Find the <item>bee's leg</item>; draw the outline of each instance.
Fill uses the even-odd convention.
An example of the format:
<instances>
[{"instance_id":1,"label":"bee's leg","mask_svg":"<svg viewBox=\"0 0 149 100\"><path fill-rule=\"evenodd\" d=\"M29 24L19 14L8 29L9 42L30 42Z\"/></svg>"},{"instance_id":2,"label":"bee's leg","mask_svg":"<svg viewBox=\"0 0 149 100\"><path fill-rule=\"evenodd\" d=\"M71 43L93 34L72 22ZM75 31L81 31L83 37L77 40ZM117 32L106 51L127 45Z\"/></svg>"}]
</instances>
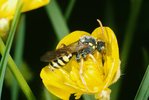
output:
<instances>
[{"instance_id":1,"label":"bee's leg","mask_svg":"<svg viewBox=\"0 0 149 100\"><path fill-rule=\"evenodd\" d=\"M87 53L83 51L82 54L82 58L85 59L86 59Z\"/></svg>"},{"instance_id":2,"label":"bee's leg","mask_svg":"<svg viewBox=\"0 0 149 100\"><path fill-rule=\"evenodd\" d=\"M105 60L103 55L102 58L102 64L104 67Z\"/></svg>"},{"instance_id":3,"label":"bee's leg","mask_svg":"<svg viewBox=\"0 0 149 100\"><path fill-rule=\"evenodd\" d=\"M87 86L87 84L83 76L83 58L81 58L80 67L80 71L79 72L81 80L84 86L85 86L87 91L89 90Z\"/></svg>"},{"instance_id":4,"label":"bee's leg","mask_svg":"<svg viewBox=\"0 0 149 100\"><path fill-rule=\"evenodd\" d=\"M91 54L89 54L89 57L94 61L92 62L97 63L97 61L93 55Z\"/></svg>"},{"instance_id":5,"label":"bee's leg","mask_svg":"<svg viewBox=\"0 0 149 100\"><path fill-rule=\"evenodd\" d=\"M81 56L81 52L77 52L76 57L76 61L79 62L80 62Z\"/></svg>"},{"instance_id":6,"label":"bee's leg","mask_svg":"<svg viewBox=\"0 0 149 100\"><path fill-rule=\"evenodd\" d=\"M89 56L97 66L98 70L100 70L100 67L97 61L93 55L91 54L89 54Z\"/></svg>"},{"instance_id":7,"label":"bee's leg","mask_svg":"<svg viewBox=\"0 0 149 100\"><path fill-rule=\"evenodd\" d=\"M81 52L77 52L76 57L76 61L80 64L80 68L79 72L80 78L82 82L86 89L87 90L89 90L87 86L86 82L83 76L83 65L84 57L86 57L86 56L83 51L79 51Z\"/></svg>"}]
</instances>

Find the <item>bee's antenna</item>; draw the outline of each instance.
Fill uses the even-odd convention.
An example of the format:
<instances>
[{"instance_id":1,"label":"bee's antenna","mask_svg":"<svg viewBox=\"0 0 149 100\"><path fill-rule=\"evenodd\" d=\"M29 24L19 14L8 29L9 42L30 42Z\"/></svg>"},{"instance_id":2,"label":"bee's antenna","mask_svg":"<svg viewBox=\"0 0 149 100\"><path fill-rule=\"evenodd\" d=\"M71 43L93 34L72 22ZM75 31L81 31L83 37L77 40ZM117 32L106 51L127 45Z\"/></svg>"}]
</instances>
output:
<instances>
[{"instance_id":1,"label":"bee's antenna","mask_svg":"<svg viewBox=\"0 0 149 100\"><path fill-rule=\"evenodd\" d=\"M97 21L102 29L102 34L104 34L104 31L103 26L100 20L98 18Z\"/></svg>"}]
</instances>

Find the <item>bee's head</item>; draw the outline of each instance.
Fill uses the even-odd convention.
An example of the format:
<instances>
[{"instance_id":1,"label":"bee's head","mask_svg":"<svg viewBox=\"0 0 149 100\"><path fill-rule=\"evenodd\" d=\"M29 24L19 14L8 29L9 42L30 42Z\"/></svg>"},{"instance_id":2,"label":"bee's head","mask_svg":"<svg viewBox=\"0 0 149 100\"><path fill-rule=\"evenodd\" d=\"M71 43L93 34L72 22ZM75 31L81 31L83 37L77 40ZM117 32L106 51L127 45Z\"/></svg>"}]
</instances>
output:
<instances>
[{"instance_id":1,"label":"bee's head","mask_svg":"<svg viewBox=\"0 0 149 100\"><path fill-rule=\"evenodd\" d=\"M101 51L105 50L105 42L100 40L101 41L97 41L97 49L99 52L103 52Z\"/></svg>"}]
</instances>

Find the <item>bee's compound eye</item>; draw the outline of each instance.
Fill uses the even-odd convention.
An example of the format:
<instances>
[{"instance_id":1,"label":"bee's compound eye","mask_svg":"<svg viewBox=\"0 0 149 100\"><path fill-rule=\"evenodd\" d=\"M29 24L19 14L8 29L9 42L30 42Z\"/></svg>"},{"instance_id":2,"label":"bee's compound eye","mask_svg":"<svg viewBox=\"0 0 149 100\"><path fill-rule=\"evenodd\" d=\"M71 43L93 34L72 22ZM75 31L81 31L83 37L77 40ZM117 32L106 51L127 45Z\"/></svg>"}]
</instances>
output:
<instances>
[{"instance_id":1,"label":"bee's compound eye","mask_svg":"<svg viewBox=\"0 0 149 100\"><path fill-rule=\"evenodd\" d=\"M97 49L100 53L104 48L105 50L105 42L101 41L98 41L97 44Z\"/></svg>"}]
</instances>

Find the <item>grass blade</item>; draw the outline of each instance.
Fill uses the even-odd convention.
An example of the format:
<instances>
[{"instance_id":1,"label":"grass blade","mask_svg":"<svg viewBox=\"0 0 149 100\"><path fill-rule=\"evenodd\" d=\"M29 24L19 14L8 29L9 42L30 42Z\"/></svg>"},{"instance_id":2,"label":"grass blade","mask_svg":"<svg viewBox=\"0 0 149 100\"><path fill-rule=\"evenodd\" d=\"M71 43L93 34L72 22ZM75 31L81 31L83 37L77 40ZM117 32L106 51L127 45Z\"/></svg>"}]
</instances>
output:
<instances>
[{"instance_id":1,"label":"grass blade","mask_svg":"<svg viewBox=\"0 0 149 100\"><path fill-rule=\"evenodd\" d=\"M2 57L0 64L0 96L1 98L3 83L6 69L6 67L8 59L9 52L11 47L14 36L18 21L19 21L19 19L21 12L22 3L20 2L18 2L17 7L14 18L13 22L12 20L12 25L11 25L9 34L6 44L6 48L3 56Z\"/></svg>"},{"instance_id":2,"label":"grass blade","mask_svg":"<svg viewBox=\"0 0 149 100\"><path fill-rule=\"evenodd\" d=\"M56 1L57 0L52 0L50 4L46 6L47 13L49 17L49 20L50 18L52 23L57 36L58 40L62 39L63 37L69 33L69 30L64 18L60 9Z\"/></svg>"},{"instance_id":3,"label":"grass blade","mask_svg":"<svg viewBox=\"0 0 149 100\"><path fill-rule=\"evenodd\" d=\"M147 50L148 49L143 48L142 50L143 54L143 59L144 63L143 63L145 70L147 65L148 65L149 59L149 54Z\"/></svg>"},{"instance_id":4,"label":"grass blade","mask_svg":"<svg viewBox=\"0 0 149 100\"><path fill-rule=\"evenodd\" d=\"M21 17L21 20L19 24L18 30L17 34L18 32L16 39L16 45L15 49L14 60L16 64L18 67L21 66L22 60L23 50L25 33L25 15ZM19 93L19 88L16 80L13 78L13 84L11 90L11 94L12 100L17 100L18 98L18 94L19 96L18 91Z\"/></svg>"},{"instance_id":5,"label":"grass blade","mask_svg":"<svg viewBox=\"0 0 149 100\"><path fill-rule=\"evenodd\" d=\"M106 2L105 12L105 16L106 22L109 26L110 27L113 29L117 28L116 27L115 20L115 14L114 9L113 5L114 7L113 2L114 1L108 0Z\"/></svg>"},{"instance_id":6,"label":"grass blade","mask_svg":"<svg viewBox=\"0 0 149 100\"><path fill-rule=\"evenodd\" d=\"M65 19L67 22L71 14L73 8L75 4L76 0L69 0L69 3L66 9L66 11L64 15L65 17Z\"/></svg>"},{"instance_id":7,"label":"grass blade","mask_svg":"<svg viewBox=\"0 0 149 100\"><path fill-rule=\"evenodd\" d=\"M138 16L140 12L140 10L142 3L143 0L132 0L131 5L131 9L127 25L126 26L125 34L124 39L122 46L122 47L121 51L122 49L120 56L121 54L121 61L122 59L121 63L122 61L121 66L121 68L123 72L121 73L124 73L126 69L124 66L125 66L128 59L128 57L132 43L133 39L134 31L135 33L135 28L137 24L136 25L138 17ZM123 80L119 80L115 85L117 85L114 91L113 91L115 96L111 99L115 100L118 100L118 96L120 92L122 81Z\"/></svg>"},{"instance_id":8,"label":"grass blade","mask_svg":"<svg viewBox=\"0 0 149 100\"><path fill-rule=\"evenodd\" d=\"M9 68L15 77L18 82L18 83L20 86L20 87L26 96L28 100L35 100L35 97L32 92L30 88L25 80L23 76L19 70L17 66L14 62L11 56L9 54L8 57L8 62ZM5 49L6 48L1 38L0 39L0 52L3 56L4 55Z\"/></svg>"},{"instance_id":9,"label":"grass blade","mask_svg":"<svg viewBox=\"0 0 149 100\"><path fill-rule=\"evenodd\" d=\"M143 0L133 0L131 7L130 15L129 18L126 28L124 39L121 55L122 61L122 65L120 66L124 67L128 58L129 53L130 49L133 39L133 37L137 21L141 6Z\"/></svg>"},{"instance_id":10,"label":"grass blade","mask_svg":"<svg viewBox=\"0 0 149 100\"><path fill-rule=\"evenodd\" d=\"M90 95L84 94L83 96L83 100L95 100L95 99L94 95Z\"/></svg>"},{"instance_id":11,"label":"grass blade","mask_svg":"<svg viewBox=\"0 0 149 100\"><path fill-rule=\"evenodd\" d=\"M45 97L44 95L45 99L46 100L59 100L59 98L50 93L45 87L44 89L44 93Z\"/></svg>"},{"instance_id":12,"label":"grass blade","mask_svg":"<svg viewBox=\"0 0 149 100\"><path fill-rule=\"evenodd\" d=\"M45 97L44 95L45 99L46 100L53 100L53 99L49 92L44 88L44 93Z\"/></svg>"},{"instance_id":13,"label":"grass blade","mask_svg":"<svg viewBox=\"0 0 149 100\"><path fill-rule=\"evenodd\" d=\"M148 100L149 94L149 64L143 78L138 90L134 100Z\"/></svg>"},{"instance_id":14,"label":"grass blade","mask_svg":"<svg viewBox=\"0 0 149 100\"><path fill-rule=\"evenodd\" d=\"M64 18L60 9L56 1L54 0L52 0L51 3L46 6L46 10L49 18L50 19L56 33L56 35L59 41L61 39L70 32L69 31L69 30ZM47 97L47 93L46 91L45 98L48 99L52 99L53 100L54 99L55 100L55 98L51 96L50 95L49 93Z\"/></svg>"}]
</instances>

